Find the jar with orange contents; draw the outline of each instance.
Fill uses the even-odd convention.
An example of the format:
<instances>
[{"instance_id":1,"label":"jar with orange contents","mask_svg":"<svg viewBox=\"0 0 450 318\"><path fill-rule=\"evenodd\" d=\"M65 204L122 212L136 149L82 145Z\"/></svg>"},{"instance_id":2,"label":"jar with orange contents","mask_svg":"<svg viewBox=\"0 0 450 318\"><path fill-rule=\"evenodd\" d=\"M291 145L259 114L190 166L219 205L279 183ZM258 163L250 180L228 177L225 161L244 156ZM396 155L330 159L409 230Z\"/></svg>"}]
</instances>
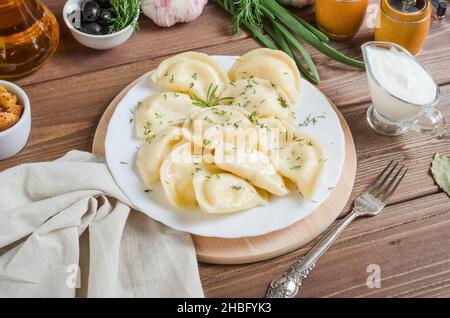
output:
<instances>
[{"instance_id":1,"label":"jar with orange contents","mask_svg":"<svg viewBox=\"0 0 450 318\"><path fill-rule=\"evenodd\" d=\"M344 40L353 37L359 30L364 20L368 4L368 0L316 0L315 11L316 22L319 28L332 39L337 40Z\"/></svg>"},{"instance_id":2,"label":"jar with orange contents","mask_svg":"<svg viewBox=\"0 0 450 318\"><path fill-rule=\"evenodd\" d=\"M426 0L382 0L378 12L377 21L375 29L375 40L378 41L392 42L401 45L414 55L418 54L422 49L430 27L431 17L431 4Z\"/></svg>"}]
</instances>

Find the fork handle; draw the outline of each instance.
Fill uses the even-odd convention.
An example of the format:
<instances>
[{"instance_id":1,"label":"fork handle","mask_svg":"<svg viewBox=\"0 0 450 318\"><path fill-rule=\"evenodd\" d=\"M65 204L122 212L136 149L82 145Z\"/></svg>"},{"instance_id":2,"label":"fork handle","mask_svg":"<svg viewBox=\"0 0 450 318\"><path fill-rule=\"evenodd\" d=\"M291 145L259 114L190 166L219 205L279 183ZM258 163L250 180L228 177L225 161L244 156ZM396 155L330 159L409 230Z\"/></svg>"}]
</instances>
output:
<instances>
[{"instance_id":1,"label":"fork handle","mask_svg":"<svg viewBox=\"0 0 450 318\"><path fill-rule=\"evenodd\" d=\"M272 280L266 295L267 298L292 298L297 294L302 282L302 280L306 278L310 271L314 268L315 264L319 259L328 249L337 238L352 221L359 216L361 212L359 208L355 207L346 217L337 224L329 229L325 236L308 252L306 256L299 259L297 263L292 266L289 270L285 272L280 276Z\"/></svg>"}]
</instances>

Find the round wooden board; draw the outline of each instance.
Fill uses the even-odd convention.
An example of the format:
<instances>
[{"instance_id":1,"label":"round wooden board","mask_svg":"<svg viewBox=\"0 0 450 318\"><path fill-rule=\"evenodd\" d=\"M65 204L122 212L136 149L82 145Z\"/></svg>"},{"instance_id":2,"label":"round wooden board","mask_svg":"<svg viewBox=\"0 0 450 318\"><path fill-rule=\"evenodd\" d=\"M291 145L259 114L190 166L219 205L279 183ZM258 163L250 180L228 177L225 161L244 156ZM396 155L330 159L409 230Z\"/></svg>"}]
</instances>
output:
<instances>
[{"instance_id":1,"label":"round wooden board","mask_svg":"<svg viewBox=\"0 0 450 318\"><path fill-rule=\"evenodd\" d=\"M324 202L309 216L287 228L261 236L235 239L226 239L193 235L198 261L217 264L239 264L256 262L272 258L289 252L299 248L311 241L325 230L338 216L346 204L351 193L355 178L356 170L356 151L350 130L344 118L334 104L330 101L340 120L346 141L345 148L346 153L344 166L340 179L328 199ZM92 152L101 155L106 155L104 147L108 124L113 113L118 104L128 91L141 78L139 78L122 90L110 104L104 113L99 123L94 138Z\"/></svg>"}]
</instances>

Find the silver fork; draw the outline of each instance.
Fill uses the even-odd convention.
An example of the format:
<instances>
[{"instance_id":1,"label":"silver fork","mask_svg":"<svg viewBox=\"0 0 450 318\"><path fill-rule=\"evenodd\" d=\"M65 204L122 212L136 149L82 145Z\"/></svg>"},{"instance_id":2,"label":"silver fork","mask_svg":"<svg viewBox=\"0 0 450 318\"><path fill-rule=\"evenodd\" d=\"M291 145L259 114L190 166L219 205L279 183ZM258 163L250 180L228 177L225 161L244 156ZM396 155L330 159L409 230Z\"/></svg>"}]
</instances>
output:
<instances>
[{"instance_id":1,"label":"silver fork","mask_svg":"<svg viewBox=\"0 0 450 318\"><path fill-rule=\"evenodd\" d=\"M345 218L336 225L330 228L326 235L322 239L319 243L313 247L305 257L303 257L293 266L281 276L274 279L271 283L266 294L266 298L291 298L296 295L302 283L302 280L306 278L310 271L314 268L315 264L348 225L355 219L362 216L376 216L385 206L407 172L407 167L398 161L391 161L387 167L383 170L372 184L355 200L353 209Z\"/></svg>"}]
</instances>

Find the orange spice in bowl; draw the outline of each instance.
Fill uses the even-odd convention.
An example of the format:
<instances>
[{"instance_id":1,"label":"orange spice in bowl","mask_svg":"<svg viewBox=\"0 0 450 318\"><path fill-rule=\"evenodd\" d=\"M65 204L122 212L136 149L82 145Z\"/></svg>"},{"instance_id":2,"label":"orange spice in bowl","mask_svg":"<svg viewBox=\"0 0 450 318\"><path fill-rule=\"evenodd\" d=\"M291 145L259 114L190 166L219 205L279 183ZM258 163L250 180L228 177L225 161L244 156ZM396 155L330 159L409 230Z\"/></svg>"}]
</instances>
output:
<instances>
[{"instance_id":1,"label":"orange spice in bowl","mask_svg":"<svg viewBox=\"0 0 450 318\"><path fill-rule=\"evenodd\" d=\"M19 120L23 112L23 106L18 104L17 103L17 96L12 94L4 87L0 85L0 132L4 131L15 125Z\"/></svg>"}]
</instances>

